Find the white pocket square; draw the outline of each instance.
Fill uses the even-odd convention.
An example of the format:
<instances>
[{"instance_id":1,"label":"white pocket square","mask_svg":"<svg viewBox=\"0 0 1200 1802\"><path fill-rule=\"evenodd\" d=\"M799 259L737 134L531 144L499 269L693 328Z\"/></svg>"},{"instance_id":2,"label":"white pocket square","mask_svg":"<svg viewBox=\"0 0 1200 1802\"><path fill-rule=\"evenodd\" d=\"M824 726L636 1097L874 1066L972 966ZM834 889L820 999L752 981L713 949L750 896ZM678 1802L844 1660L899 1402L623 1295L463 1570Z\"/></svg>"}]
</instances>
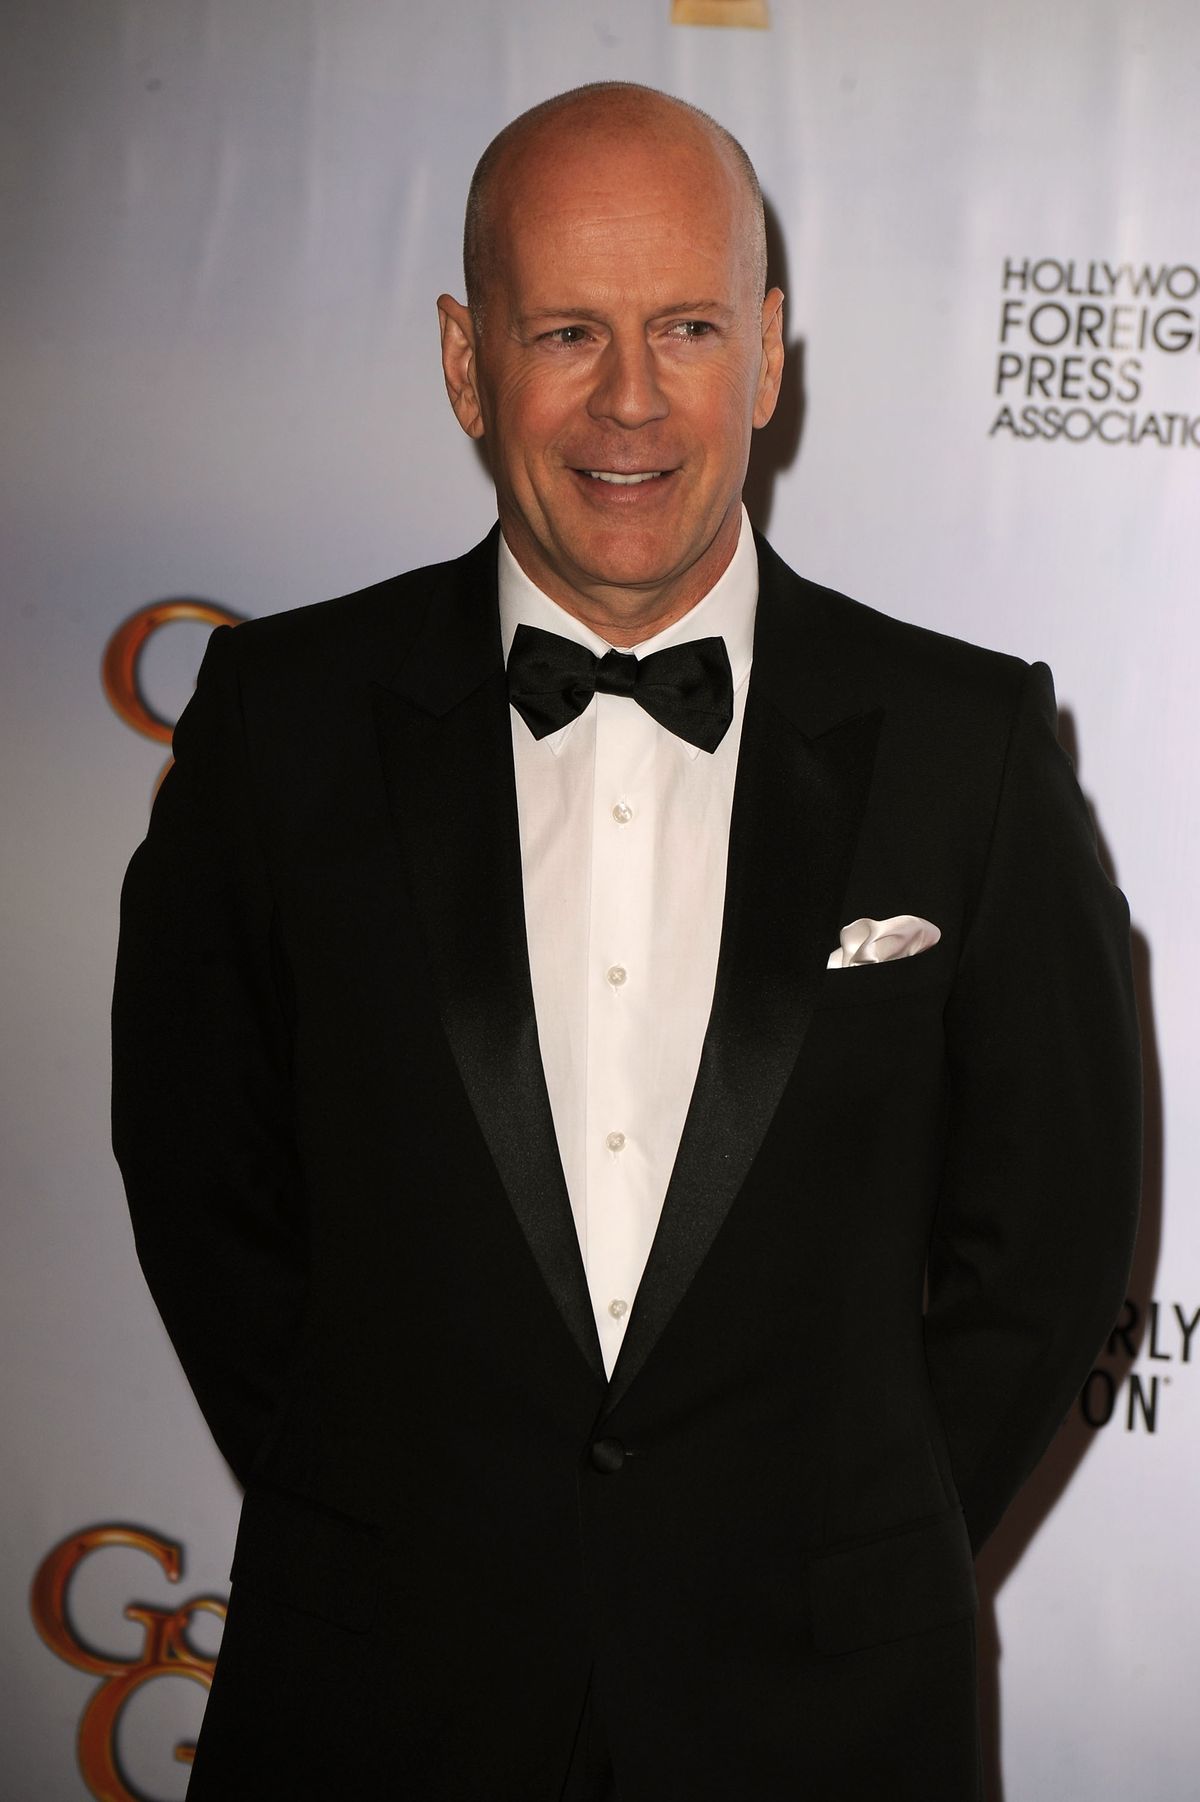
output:
<instances>
[{"instance_id":1,"label":"white pocket square","mask_svg":"<svg viewBox=\"0 0 1200 1802\"><path fill-rule=\"evenodd\" d=\"M860 918L841 929L839 946L828 956L827 969L858 967L913 956L937 944L941 936L940 929L930 921L911 915L898 915L879 921L868 918Z\"/></svg>"}]
</instances>

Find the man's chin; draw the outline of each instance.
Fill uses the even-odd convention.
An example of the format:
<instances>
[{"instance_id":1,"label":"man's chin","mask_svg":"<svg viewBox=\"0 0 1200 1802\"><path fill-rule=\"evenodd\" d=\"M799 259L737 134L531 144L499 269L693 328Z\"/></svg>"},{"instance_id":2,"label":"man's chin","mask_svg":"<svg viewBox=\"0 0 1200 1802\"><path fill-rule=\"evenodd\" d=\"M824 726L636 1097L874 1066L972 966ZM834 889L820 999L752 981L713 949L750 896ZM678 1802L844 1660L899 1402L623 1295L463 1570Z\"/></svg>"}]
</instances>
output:
<instances>
[{"instance_id":1,"label":"man's chin","mask_svg":"<svg viewBox=\"0 0 1200 1802\"><path fill-rule=\"evenodd\" d=\"M557 602L573 610L580 601L601 601L606 597L650 595L672 583L687 567L687 557L673 558L668 534L625 529L594 533L562 533L543 546L522 535L505 534L510 549L532 581Z\"/></svg>"},{"instance_id":2,"label":"man's chin","mask_svg":"<svg viewBox=\"0 0 1200 1802\"><path fill-rule=\"evenodd\" d=\"M736 537L728 554L717 557L715 544L699 546L683 541L673 546L663 533L629 534L604 542L578 546L569 562L564 558L561 571L578 597L609 608L619 607L624 599L641 609L657 601L675 617L697 603L717 581L736 545Z\"/></svg>"},{"instance_id":3,"label":"man's chin","mask_svg":"<svg viewBox=\"0 0 1200 1802\"><path fill-rule=\"evenodd\" d=\"M563 605L574 611L589 607L618 618L626 608L640 611L660 599L667 600L686 573L665 562L660 555L652 559L626 555L619 558L596 559L558 575L559 590L547 590Z\"/></svg>"},{"instance_id":4,"label":"man's chin","mask_svg":"<svg viewBox=\"0 0 1200 1802\"><path fill-rule=\"evenodd\" d=\"M664 512L640 522L632 509L610 523L580 516L574 510L543 518L543 533L535 537L521 522L502 520L509 548L532 581L561 606L594 625L598 619L617 621L630 615L653 622L663 613L676 618L697 602L717 580L737 543L735 534L726 554L717 555L720 525L710 539L706 532L697 532L696 522L673 519Z\"/></svg>"}]
</instances>

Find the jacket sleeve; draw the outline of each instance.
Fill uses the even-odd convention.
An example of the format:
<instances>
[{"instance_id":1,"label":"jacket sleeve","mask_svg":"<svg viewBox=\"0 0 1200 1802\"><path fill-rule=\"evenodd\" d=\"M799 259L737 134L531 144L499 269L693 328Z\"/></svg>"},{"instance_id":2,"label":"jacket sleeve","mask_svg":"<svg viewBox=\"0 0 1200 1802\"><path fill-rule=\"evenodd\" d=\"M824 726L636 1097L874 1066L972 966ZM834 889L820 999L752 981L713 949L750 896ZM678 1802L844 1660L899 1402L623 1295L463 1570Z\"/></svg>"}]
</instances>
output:
<instances>
[{"instance_id":1,"label":"jacket sleeve","mask_svg":"<svg viewBox=\"0 0 1200 1802\"><path fill-rule=\"evenodd\" d=\"M1042 1453L1069 1408L1120 1306L1133 1245L1140 1183L1141 1065L1130 967L1128 908L1099 865L1089 812L1055 734L1056 714L1051 672L1037 664L1028 673L1013 723L986 867L946 1018L950 1085L948 1148L928 1264L927 1360L972 1541L978 1548Z\"/></svg>"},{"instance_id":2,"label":"jacket sleeve","mask_svg":"<svg viewBox=\"0 0 1200 1802\"><path fill-rule=\"evenodd\" d=\"M238 691L234 630L222 627L210 639L194 696L176 728L174 763L159 791L146 840L134 855L125 880L113 1009L113 1143L124 1178L140 1263L217 1445L243 1483L279 1399L306 1291L305 1212L292 1120L286 992L272 931L272 897L254 816Z\"/></svg>"}]
</instances>

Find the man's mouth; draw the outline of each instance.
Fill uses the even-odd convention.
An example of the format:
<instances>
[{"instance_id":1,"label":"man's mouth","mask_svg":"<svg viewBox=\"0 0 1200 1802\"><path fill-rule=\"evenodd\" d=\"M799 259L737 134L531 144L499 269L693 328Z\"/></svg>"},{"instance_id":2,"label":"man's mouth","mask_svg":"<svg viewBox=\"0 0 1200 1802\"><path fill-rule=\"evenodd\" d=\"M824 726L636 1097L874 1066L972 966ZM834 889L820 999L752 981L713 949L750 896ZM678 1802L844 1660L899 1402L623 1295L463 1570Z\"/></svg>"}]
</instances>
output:
<instances>
[{"instance_id":1,"label":"man's mouth","mask_svg":"<svg viewBox=\"0 0 1200 1802\"><path fill-rule=\"evenodd\" d=\"M629 486L646 483L658 479L666 472L659 470L628 473L600 470L587 470L583 471L589 478L614 485Z\"/></svg>"}]
</instances>

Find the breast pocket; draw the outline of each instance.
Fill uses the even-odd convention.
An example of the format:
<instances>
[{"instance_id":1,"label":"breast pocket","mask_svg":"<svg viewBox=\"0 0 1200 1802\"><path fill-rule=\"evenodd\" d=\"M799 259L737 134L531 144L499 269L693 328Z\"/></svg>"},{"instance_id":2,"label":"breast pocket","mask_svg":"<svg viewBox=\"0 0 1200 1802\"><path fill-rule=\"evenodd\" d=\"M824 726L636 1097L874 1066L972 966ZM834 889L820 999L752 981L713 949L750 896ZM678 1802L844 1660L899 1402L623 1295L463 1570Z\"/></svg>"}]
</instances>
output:
<instances>
[{"instance_id":1,"label":"breast pocket","mask_svg":"<svg viewBox=\"0 0 1200 1802\"><path fill-rule=\"evenodd\" d=\"M820 981L816 1003L817 1008L869 1005L949 989L952 970L951 961L944 942L914 956L877 963L825 970Z\"/></svg>"}]
</instances>

